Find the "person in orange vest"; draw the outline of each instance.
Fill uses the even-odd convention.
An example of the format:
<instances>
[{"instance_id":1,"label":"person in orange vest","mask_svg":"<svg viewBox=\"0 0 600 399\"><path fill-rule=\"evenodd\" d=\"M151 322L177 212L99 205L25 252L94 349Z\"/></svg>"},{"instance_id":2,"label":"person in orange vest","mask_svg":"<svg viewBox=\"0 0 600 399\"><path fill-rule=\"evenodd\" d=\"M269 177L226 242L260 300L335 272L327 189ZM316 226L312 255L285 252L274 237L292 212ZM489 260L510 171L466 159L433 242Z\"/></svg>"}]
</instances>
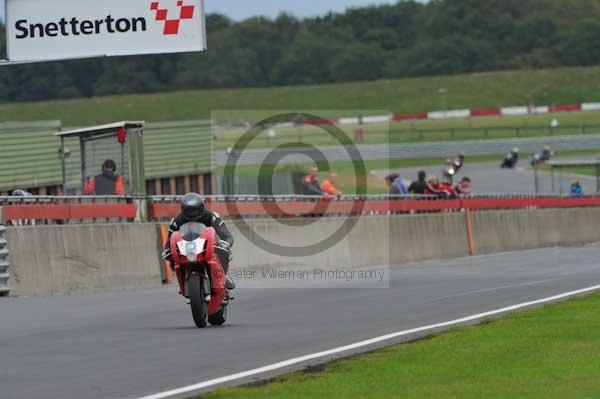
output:
<instances>
[{"instance_id":1,"label":"person in orange vest","mask_svg":"<svg viewBox=\"0 0 600 399\"><path fill-rule=\"evenodd\" d=\"M342 191L338 190L335 184L337 179L337 173L333 172L332 172L327 179L324 180L320 187L326 196L333 197L342 196Z\"/></svg>"},{"instance_id":2,"label":"person in orange vest","mask_svg":"<svg viewBox=\"0 0 600 399\"><path fill-rule=\"evenodd\" d=\"M84 195L91 195L106 196L117 195L125 195L123 177L115 175L116 169L116 164L112 159L108 159L103 162L101 170L102 172L98 176L88 178L84 188Z\"/></svg>"}]
</instances>

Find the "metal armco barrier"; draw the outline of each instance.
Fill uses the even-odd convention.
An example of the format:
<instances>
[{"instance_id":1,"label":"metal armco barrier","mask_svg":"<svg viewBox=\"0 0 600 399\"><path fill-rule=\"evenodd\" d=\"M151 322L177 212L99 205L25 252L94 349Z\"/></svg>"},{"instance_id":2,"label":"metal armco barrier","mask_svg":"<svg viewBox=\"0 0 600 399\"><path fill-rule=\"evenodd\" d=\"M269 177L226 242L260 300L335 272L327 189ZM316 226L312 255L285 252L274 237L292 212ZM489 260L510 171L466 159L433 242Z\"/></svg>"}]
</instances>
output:
<instances>
[{"instance_id":1,"label":"metal armco barrier","mask_svg":"<svg viewBox=\"0 0 600 399\"><path fill-rule=\"evenodd\" d=\"M5 296L9 294L10 290L8 283L9 277L9 253L8 246L6 238L5 230L6 230L5 226L0 225L0 296Z\"/></svg>"}]
</instances>

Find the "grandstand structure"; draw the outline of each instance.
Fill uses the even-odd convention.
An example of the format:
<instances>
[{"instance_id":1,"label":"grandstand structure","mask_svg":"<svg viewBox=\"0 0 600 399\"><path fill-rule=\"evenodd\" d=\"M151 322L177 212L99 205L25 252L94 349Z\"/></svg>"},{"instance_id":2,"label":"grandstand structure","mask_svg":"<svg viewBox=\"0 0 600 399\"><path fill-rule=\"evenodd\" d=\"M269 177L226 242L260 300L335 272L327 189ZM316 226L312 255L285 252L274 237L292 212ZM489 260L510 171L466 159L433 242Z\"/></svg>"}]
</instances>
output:
<instances>
[{"instance_id":1,"label":"grandstand structure","mask_svg":"<svg viewBox=\"0 0 600 399\"><path fill-rule=\"evenodd\" d=\"M206 194L213 194L216 186L214 172L213 139L210 121L189 121L181 122L149 123L145 125L143 141L146 192L150 195L176 195L191 191L195 191ZM63 195L62 181L60 140L56 133L68 130L58 121L45 121L41 122L9 122L0 124L0 145L3 149L3 167L0 173L0 195L9 195L14 189L23 189L35 195ZM81 162L80 147L77 137L65 138L65 158L67 168L78 168ZM100 171L100 164L96 169L87 171L89 176L96 174Z\"/></svg>"}]
</instances>

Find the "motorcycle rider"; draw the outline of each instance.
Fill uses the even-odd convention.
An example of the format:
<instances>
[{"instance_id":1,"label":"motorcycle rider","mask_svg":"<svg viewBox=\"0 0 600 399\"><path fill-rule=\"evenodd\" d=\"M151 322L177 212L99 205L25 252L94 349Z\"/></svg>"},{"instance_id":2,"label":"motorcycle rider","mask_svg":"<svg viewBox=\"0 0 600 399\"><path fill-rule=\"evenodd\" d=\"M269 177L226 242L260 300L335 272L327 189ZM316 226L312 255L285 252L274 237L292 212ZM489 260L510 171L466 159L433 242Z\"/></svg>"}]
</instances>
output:
<instances>
[{"instance_id":1,"label":"motorcycle rider","mask_svg":"<svg viewBox=\"0 0 600 399\"><path fill-rule=\"evenodd\" d=\"M545 146L540 153L534 154L533 159L532 157L531 164L532 166L536 166L541 165L548 161L554 156L554 152L552 151L551 147L547 146Z\"/></svg>"},{"instance_id":2,"label":"motorcycle rider","mask_svg":"<svg viewBox=\"0 0 600 399\"><path fill-rule=\"evenodd\" d=\"M518 148L514 148L509 154L507 154L502 164L501 163L501 168L509 169L513 169L515 167L519 160L519 152L520 152Z\"/></svg>"},{"instance_id":3,"label":"motorcycle rider","mask_svg":"<svg viewBox=\"0 0 600 399\"><path fill-rule=\"evenodd\" d=\"M170 243L173 232L178 231L183 224L194 222L201 223L208 227L213 227L219 240L215 248L220 260L225 273L226 287L228 290L232 290L236 287L233 281L227 274L231 257L231 248L234 242L234 238L221 217L218 213L207 210L202 196L196 193L189 193L184 196L180 202L181 206L181 213L174 218L170 223L168 237L166 243L166 247L163 252L163 258L167 260L171 263L171 267L174 267L174 262L170 250ZM176 267L176 273L184 273Z\"/></svg>"}]
</instances>

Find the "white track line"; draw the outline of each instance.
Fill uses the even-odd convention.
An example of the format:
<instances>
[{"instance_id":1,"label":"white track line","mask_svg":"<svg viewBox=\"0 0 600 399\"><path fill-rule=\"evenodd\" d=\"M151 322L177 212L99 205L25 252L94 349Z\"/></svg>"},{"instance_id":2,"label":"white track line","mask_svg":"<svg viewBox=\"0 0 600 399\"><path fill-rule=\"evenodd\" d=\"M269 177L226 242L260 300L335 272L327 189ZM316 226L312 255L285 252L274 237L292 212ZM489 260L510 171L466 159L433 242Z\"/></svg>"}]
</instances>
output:
<instances>
[{"instance_id":1,"label":"white track line","mask_svg":"<svg viewBox=\"0 0 600 399\"><path fill-rule=\"evenodd\" d=\"M308 361L342 353L365 347L385 341L413 334L461 324L496 315L567 298L595 291L600 290L600 285L569 292L533 301L519 304L499 309L477 314L454 320L384 335L352 344L298 357L242 372L202 382L192 385L155 394L143 397L138 399L164 399L179 395L191 393L218 385L269 372L284 368Z\"/></svg>"}]
</instances>

